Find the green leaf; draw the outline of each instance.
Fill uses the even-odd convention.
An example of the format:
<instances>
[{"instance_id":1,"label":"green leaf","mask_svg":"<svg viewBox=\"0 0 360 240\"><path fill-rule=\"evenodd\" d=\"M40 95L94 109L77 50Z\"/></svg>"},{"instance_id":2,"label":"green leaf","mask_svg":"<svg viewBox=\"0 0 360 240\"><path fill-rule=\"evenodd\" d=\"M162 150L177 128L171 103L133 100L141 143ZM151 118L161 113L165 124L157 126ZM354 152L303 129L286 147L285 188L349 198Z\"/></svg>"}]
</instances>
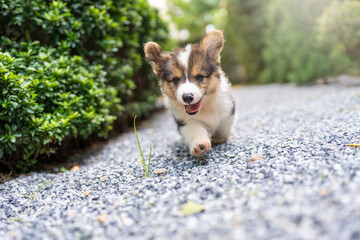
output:
<instances>
[{"instance_id":1,"label":"green leaf","mask_svg":"<svg viewBox=\"0 0 360 240\"><path fill-rule=\"evenodd\" d=\"M11 149L9 150L16 151L16 148L14 144L12 144L8 143L7 145L9 149L7 149L7 150Z\"/></svg>"},{"instance_id":2,"label":"green leaf","mask_svg":"<svg viewBox=\"0 0 360 240\"><path fill-rule=\"evenodd\" d=\"M17 142L16 141L16 137L13 135L8 136L10 137L10 141L13 143Z\"/></svg>"},{"instance_id":3,"label":"green leaf","mask_svg":"<svg viewBox=\"0 0 360 240\"><path fill-rule=\"evenodd\" d=\"M204 207L201 205L192 201L187 201L183 206L181 211L183 216L187 216L195 214L200 212L204 210Z\"/></svg>"},{"instance_id":4,"label":"green leaf","mask_svg":"<svg viewBox=\"0 0 360 240\"><path fill-rule=\"evenodd\" d=\"M43 143L44 145L50 142L52 138L50 137L48 137L44 139Z\"/></svg>"}]
</instances>

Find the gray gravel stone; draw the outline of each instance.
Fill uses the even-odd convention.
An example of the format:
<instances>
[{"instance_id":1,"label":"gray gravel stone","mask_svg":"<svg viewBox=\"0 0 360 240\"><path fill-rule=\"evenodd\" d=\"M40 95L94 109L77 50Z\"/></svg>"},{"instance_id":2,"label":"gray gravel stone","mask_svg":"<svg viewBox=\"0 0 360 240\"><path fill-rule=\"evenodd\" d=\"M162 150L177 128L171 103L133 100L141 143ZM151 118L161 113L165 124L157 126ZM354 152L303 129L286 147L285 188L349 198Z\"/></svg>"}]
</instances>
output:
<instances>
[{"instance_id":1,"label":"gray gravel stone","mask_svg":"<svg viewBox=\"0 0 360 240\"><path fill-rule=\"evenodd\" d=\"M168 170L162 178L154 174L145 179L134 132L126 133L111 141L100 149L74 156L70 161L80 164L80 171L53 174L40 172L12 180L0 186L0 239L302 239L360 239L360 150L346 145L360 142L360 87L335 85L296 87L289 85L273 85L237 88L233 91L237 101L236 121L228 143L215 146L202 160L190 156L177 132L175 123L168 112L156 113L149 121L138 127L138 133L146 158L150 144L154 145L150 172L162 168ZM182 216L181 209L188 200L203 205L205 211L186 217ZM248 163L250 157L262 155L262 159Z\"/></svg>"}]
</instances>

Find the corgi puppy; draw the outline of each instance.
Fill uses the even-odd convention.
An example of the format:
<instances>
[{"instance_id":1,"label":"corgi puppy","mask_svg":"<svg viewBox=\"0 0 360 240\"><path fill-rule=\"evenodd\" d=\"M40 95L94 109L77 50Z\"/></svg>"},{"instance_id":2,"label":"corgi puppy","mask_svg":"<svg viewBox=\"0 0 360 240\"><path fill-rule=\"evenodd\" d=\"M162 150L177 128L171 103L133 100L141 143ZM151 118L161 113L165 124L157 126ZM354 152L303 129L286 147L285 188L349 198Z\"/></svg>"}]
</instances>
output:
<instances>
[{"instance_id":1,"label":"corgi puppy","mask_svg":"<svg viewBox=\"0 0 360 240\"><path fill-rule=\"evenodd\" d=\"M201 156L206 153L211 149L211 144L217 144L225 142L229 137L234 119L235 109L235 103L232 96L230 82L220 67L220 53L224 44L223 32L215 30L204 36L200 43L196 44L189 44L184 48L177 48L172 52L165 52L156 42L149 42L144 45L145 58L152 67L159 80L159 84L167 105L171 112L177 124L178 129L190 151L193 156Z\"/></svg>"}]
</instances>

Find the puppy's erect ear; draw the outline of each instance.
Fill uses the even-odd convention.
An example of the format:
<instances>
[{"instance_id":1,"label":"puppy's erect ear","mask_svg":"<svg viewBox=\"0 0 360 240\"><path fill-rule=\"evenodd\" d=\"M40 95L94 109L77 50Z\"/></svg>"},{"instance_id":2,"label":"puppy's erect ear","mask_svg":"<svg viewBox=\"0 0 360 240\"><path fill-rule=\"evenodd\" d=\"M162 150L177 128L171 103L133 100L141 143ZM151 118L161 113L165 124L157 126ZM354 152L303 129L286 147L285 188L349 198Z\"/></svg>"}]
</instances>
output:
<instances>
[{"instance_id":1,"label":"puppy's erect ear","mask_svg":"<svg viewBox=\"0 0 360 240\"><path fill-rule=\"evenodd\" d=\"M163 67L166 61L170 58L169 53L163 51L162 49L157 43L153 42L147 42L144 46L145 57L146 59L152 67L155 74L158 75L160 74Z\"/></svg>"},{"instance_id":2,"label":"puppy's erect ear","mask_svg":"<svg viewBox=\"0 0 360 240\"><path fill-rule=\"evenodd\" d=\"M211 32L204 36L200 43L200 48L203 49L210 58L217 63L220 63L220 53L224 45L224 39L223 34L220 30L215 30Z\"/></svg>"}]
</instances>

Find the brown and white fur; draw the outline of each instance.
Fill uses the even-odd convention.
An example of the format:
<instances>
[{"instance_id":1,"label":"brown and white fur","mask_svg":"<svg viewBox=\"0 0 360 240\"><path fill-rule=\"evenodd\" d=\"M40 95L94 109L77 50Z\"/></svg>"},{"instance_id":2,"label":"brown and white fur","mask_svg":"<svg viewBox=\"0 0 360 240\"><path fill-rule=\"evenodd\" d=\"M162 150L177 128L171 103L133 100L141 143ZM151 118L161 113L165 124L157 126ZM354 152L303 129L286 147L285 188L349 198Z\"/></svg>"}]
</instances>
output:
<instances>
[{"instance_id":1,"label":"brown and white fur","mask_svg":"<svg viewBox=\"0 0 360 240\"><path fill-rule=\"evenodd\" d=\"M224 39L221 31L212 31L203 37L199 44L189 44L184 48L178 48L171 52L164 52L157 43L151 42L146 43L144 47L145 57L152 67L154 72L159 79L159 84L168 106L178 126L179 131L190 150L190 153L195 156L201 156L211 149L211 144L217 144L225 142L228 138L233 124L235 109L235 104L231 92L231 86L220 65L220 53L224 44Z\"/></svg>"}]
</instances>

